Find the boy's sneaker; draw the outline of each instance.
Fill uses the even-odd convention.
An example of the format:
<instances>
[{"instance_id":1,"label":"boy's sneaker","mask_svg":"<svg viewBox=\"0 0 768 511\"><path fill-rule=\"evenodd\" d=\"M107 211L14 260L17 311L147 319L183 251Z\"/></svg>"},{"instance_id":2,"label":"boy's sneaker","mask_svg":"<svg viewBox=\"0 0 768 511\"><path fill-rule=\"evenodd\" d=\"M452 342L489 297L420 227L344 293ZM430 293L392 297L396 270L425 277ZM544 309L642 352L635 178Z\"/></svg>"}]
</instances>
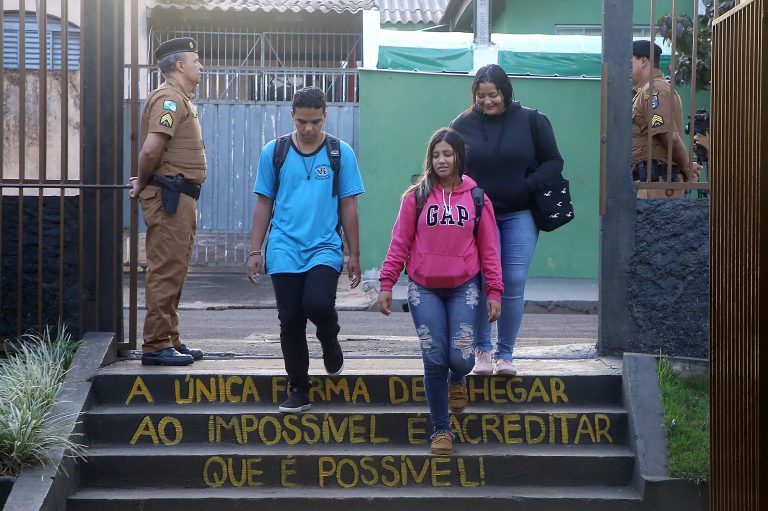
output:
<instances>
[{"instance_id":1,"label":"boy's sneaker","mask_svg":"<svg viewBox=\"0 0 768 511\"><path fill-rule=\"evenodd\" d=\"M491 353L490 351L480 351L476 349L475 352L475 364L472 371L474 374L481 375L489 375L493 374L493 367Z\"/></svg>"},{"instance_id":2,"label":"boy's sneaker","mask_svg":"<svg viewBox=\"0 0 768 511\"><path fill-rule=\"evenodd\" d=\"M311 404L309 399L308 392L296 389L294 389L289 396L283 403L279 405L279 411L285 413L299 413L311 409Z\"/></svg>"},{"instance_id":3,"label":"boy's sneaker","mask_svg":"<svg viewBox=\"0 0 768 511\"><path fill-rule=\"evenodd\" d=\"M431 453L435 455L447 455L449 456L453 454L452 443L453 445L453 435L449 432L438 432L431 438Z\"/></svg>"},{"instance_id":4,"label":"boy's sneaker","mask_svg":"<svg viewBox=\"0 0 768 511\"><path fill-rule=\"evenodd\" d=\"M511 361L503 359L498 359L495 363L495 373L501 375L516 376L517 372Z\"/></svg>"},{"instance_id":5,"label":"boy's sneaker","mask_svg":"<svg viewBox=\"0 0 768 511\"><path fill-rule=\"evenodd\" d=\"M463 412L468 403L468 393L466 384L448 384L448 402L450 410L455 413Z\"/></svg>"},{"instance_id":6,"label":"boy's sneaker","mask_svg":"<svg viewBox=\"0 0 768 511\"><path fill-rule=\"evenodd\" d=\"M334 339L326 352L324 349L323 359L326 372L331 376L339 375L342 372L344 364L344 356L340 345L337 339Z\"/></svg>"}]
</instances>

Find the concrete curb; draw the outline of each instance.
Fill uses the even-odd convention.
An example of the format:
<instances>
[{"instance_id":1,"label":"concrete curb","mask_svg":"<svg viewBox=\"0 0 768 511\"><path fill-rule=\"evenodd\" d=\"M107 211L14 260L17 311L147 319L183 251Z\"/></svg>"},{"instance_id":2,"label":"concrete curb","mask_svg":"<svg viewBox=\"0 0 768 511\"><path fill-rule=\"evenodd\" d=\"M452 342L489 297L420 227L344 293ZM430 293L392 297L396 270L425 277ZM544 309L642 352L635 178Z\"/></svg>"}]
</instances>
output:
<instances>
[{"instance_id":1,"label":"concrete curb","mask_svg":"<svg viewBox=\"0 0 768 511\"><path fill-rule=\"evenodd\" d=\"M668 476L668 468L667 443L661 392L658 381L657 356L643 354L625 353L623 359L623 371L622 375L624 400L629 415L628 426L628 438L636 459L632 483L643 497L643 508L658 511L678 511L682 509L694 511L704 511L708 509L708 485Z\"/></svg>"},{"instance_id":2,"label":"concrete curb","mask_svg":"<svg viewBox=\"0 0 768 511\"><path fill-rule=\"evenodd\" d=\"M598 289L597 282L590 279L530 278L526 285L524 308L524 312L528 314L598 314L599 308ZM407 298L408 280L407 276L401 276L393 288L391 311L408 312ZM374 271L368 271L363 274L363 288L370 291L373 299L368 310L378 312L376 301L379 287L378 272Z\"/></svg>"},{"instance_id":3,"label":"concrete curb","mask_svg":"<svg viewBox=\"0 0 768 511\"><path fill-rule=\"evenodd\" d=\"M556 301L548 300L524 300L524 313L529 314L598 314L599 308L599 302L586 300L560 300ZM392 311L399 311L408 312L407 298L393 298L391 308ZM349 310L366 310L374 312L378 312L378 306L375 300L366 308Z\"/></svg>"},{"instance_id":4,"label":"concrete curb","mask_svg":"<svg viewBox=\"0 0 768 511\"><path fill-rule=\"evenodd\" d=\"M70 432L70 438L76 441L83 435L85 428L79 416L88 408L91 397L91 381L100 368L116 360L114 333L95 332L86 334L76 353L64 380L61 393L53 409L53 414L65 414L70 417L67 422ZM51 464L43 467L33 467L23 470L16 479L3 511L65 511L67 497L73 493L76 488L78 477L76 460L70 457L65 457L62 449L51 453Z\"/></svg>"}]
</instances>

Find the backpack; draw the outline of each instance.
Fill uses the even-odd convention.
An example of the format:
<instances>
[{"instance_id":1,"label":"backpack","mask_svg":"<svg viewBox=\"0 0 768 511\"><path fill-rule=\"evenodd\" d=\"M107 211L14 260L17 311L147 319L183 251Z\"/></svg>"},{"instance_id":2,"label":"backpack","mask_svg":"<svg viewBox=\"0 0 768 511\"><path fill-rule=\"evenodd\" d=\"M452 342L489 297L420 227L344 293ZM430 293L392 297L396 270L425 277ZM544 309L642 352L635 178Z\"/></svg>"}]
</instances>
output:
<instances>
[{"instance_id":1,"label":"backpack","mask_svg":"<svg viewBox=\"0 0 768 511\"><path fill-rule=\"evenodd\" d=\"M474 186L471 190L471 194L475 209L475 215L473 233L476 239L484 203L484 190L478 186ZM418 219L423 209L423 204L421 207L417 207L416 214L416 222L418 226Z\"/></svg>"},{"instance_id":2,"label":"backpack","mask_svg":"<svg viewBox=\"0 0 768 511\"><path fill-rule=\"evenodd\" d=\"M324 143L329 159L333 173L332 195L338 196L339 190L339 178L341 165L340 146L340 140L332 135L326 134ZM275 171L275 182L274 195L276 198L279 185L279 180L281 168L284 163L291 145L291 135L290 133L277 138L273 156L273 164Z\"/></svg>"}]
</instances>

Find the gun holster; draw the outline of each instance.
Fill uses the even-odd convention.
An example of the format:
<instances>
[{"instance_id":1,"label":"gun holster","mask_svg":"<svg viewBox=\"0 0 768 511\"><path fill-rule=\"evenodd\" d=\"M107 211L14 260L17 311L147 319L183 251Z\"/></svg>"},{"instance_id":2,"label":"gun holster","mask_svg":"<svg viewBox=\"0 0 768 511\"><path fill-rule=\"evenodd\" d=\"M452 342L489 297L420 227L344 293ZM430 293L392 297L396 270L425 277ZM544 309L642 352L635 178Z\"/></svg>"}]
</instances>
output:
<instances>
[{"instance_id":1,"label":"gun holster","mask_svg":"<svg viewBox=\"0 0 768 511\"><path fill-rule=\"evenodd\" d=\"M180 193L183 193L197 200L200 194L200 185L186 181L181 173L173 177L155 174L150 183L161 187L161 198L164 209L166 213L171 215L176 213L178 206Z\"/></svg>"}]
</instances>

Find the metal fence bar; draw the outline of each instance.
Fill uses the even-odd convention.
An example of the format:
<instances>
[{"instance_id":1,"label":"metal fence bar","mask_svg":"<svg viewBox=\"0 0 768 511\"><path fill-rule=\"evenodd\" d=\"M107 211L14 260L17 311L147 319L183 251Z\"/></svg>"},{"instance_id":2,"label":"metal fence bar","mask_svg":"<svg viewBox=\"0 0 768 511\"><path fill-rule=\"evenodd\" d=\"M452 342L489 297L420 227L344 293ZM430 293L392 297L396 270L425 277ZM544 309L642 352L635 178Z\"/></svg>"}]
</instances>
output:
<instances>
[{"instance_id":1,"label":"metal fence bar","mask_svg":"<svg viewBox=\"0 0 768 511\"><path fill-rule=\"evenodd\" d=\"M85 193L79 193L78 196L79 207L78 212L78 219L80 228L78 230L78 266L79 270L78 281L78 295L80 298L78 302L79 316L79 331L84 332L85 293L84 266L84 250L85 242L83 224L84 226ZM84 30L86 11L86 0L81 0L80 19L81 24L80 37L80 57L79 61L80 77L79 85L81 98L83 97L85 90L85 74L83 70L85 66L85 34L86 30ZM85 110L83 101L80 101L80 130L79 134L80 160L80 173L79 177L82 182L84 177L85 161Z\"/></svg>"},{"instance_id":2,"label":"metal fence bar","mask_svg":"<svg viewBox=\"0 0 768 511\"><path fill-rule=\"evenodd\" d=\"M46 30L47 4L46 0L37 0L36 11L37 16L39 53L39 71L38 86L39 94L38 111L39 115L38 120L38 179L46 179L47 119L47 73L48 69L46 48L47 36ZM43 216L44 197L42 188L38 191L38 210L37 235L38 239L37 250L37 315L38 319L37 328L38 332L42 332L43 303L42 299L43 293Z\"/></svg>"},{"instance_id":3,"label":"metal fence bar","mask_svg":"<svg viewBox=\"0 0 768 511\"><path fill-rule=\"evenodd\" d=\"M33 184L27 183L23 184L19 184L12 181L5 181L0 184L0 189L6 188L7 189L66 189L89 190L93 190L102 189L106 190L125 189L129 188L129 185L125 184L65 184L45 183Z\"/></svg>"},{"instance_id":4,"label":"metal fence bar","mask_svg":"<svg viewBox=\"0 0 768 511\"><path fill-rule=\"evenodd\" d=\"M654 91L653 86L653 71L655 68L655 52L652 45L655 41L656 5L656 0L651 0L650 13L650 38L651 46L649 49L649 65L651 74L649 78L648 89L648 93L649 101L653 96ZM651 127L651 123L647 121L647 156L646 179L646 183L650 183L652 178L653 170L653 137Z\"/></svg>"},{"instance_id":5,"label":"metal fence bar","mask_svg":"<svg viewBox=\"0 0 768 511\"><path fill-rule=\"evenodd\" d=\"M671 95L672 98L677 98L675 91L675 79L677 67L677 62L676 47L678 31L677 30L678 8L677 0L672 0L672 17L673 21L672 26L671 53L670 72L671 78L669 82L672 94ZM672 135L667 139L671 142L667 144L667 159L666 182L672 182L673 148ZM674 105L672 111L673 113L672 120L674 124L673 129L678 130L678 121L682 124L682 119L678 120L674 114L675 110ZM692 91L692 96L695 95L695 91ZM684 169L678 169L681 171Z\"/></svg>"},{"instance_id":6,"label":"metal fence bar","mask_svg":"<svg viewBox=\"0 0 768 511\"><path fill-rule=\"evenodd\" d=\"M699 1L695 0L693 4L694 13L693 20L696 20L693 24L693 36L691 62L698 63L698 45L699 23L697 22L699 13ZM697 84L697 72L691 72L691 92L689 112L689 126L694 128L695 124L696 99L695 94ZM689 129L689 147L688 156L689 162L694 162L694 129ZM698 162L703 166L705 162ZM709 180L708 173L707 180Z\"/></svg>"},{"instance_id":7,"label":"metal fence bar","mask_svg":"<svg viewBox=\"0 0 768 511\"><path fill-rule=\"evenodd\" d=\"M138 147L139 139L138 126L139 86L138 79L139 75L138 56L138 0L132 0L130 4L130 15L131 31L130 35L131 47L130 105L131 161L131 176L135 178L138 174ZM138 207L137 200L130 200L130 231L129 282L129 347L134 350L137 345L137 300L138 296L137 287L138 235Z\"/></svg>"},{"instance_id":8,"label":"metal fence bar","mask_svg":"<svg viewBox=\"0 0 768 511\"><path fill-rule=\"evenodd\" d=\"M0 110L0 182L2 182L4 175L4 154L5 149L4 144L5 107ZM3 251L3 238L2 234L4 231L3 219L4 205L2 189L0 191L0 285L2 285L3 279L4 264ZM5 86L4 65L5 67L3 52L0 50L0 90L4 95ZM4 1L0 0L0 41L4 41ZM0 311L4 310L3 307L3 297L4 293L0 292Z\"/></svg>"},{"instance_id":9,"label":"metal fence bar","mask_svg":"<svg viewBox=\"0 0 768 511\"><path fill-rule=\"evenodd\" d=\"M24 2L23 8L19 10L19 121L19 154L18 158L19 164L19 179L23 180L25 175L26 127L26 107L25 98L26 82L25 78L26 66L26 6ZM17 294L17 334L21 334L22 317L23 281L23 252L24 212L23 208L24 198L23 190L19 190L18 219L18 249L17 272L18 277Z\"/></svg>"},{"instance_id":10,"label":"metal fence bar","mask_svg":"<svg viewBox=\"0 0 768 511\"><path fill-rule=\"evenodd\" d=\"M112 110L116 113L121 109L122 94L117 93L118 89L122 92L122 79L120 75L123 70L120 65L119 50L123 48L123 44L113 44L112 59L112 72L113 100ZM122 322L122 314L118 309L120 301L115 293L111 293L109 302L113 315L113 330L119 334L120 330L118 322ZM113 33L117 39L123 33L121 29L119 11L125 7L125 2L114 2L112 8L113 12L112 19L112 27ZM116 157L112 157L112 183L119 183L123 181L121 164ZM116 149L122 142L121 134L123 126L117 122L112 122L112 146ZM112 206L112 232L121 232L120 208ZM121 268L110 265L112 269L113 288L122 290L122 275Z\"/></svg>"},{"instance_id":11,"label":"metal fence bar","mask_svg":"<svg viewBox=\"0 0 768 511\"><path fill-rule=\"evenodd\" d=\"M69 114L68 104L69 96L69 0L61 0L61 7L62 44L61 87L61 138L60 142L61 160L60 176L62 183L68 181L68 170ZM58 316L61 320L64 316L64 294L65 246L64 226L66 199L65 189L60 189L59 243L59 293Z\"/></svg>"},{"instance_id":12,"label":"metal fence bar","mask_svg":"<svg viewBox=\"0 0 768 511\"><path fill-rule=\"evenodd\" d=\"M95 64L96 92L96 127L95 131L96 171L96 184L102 184L101 162L102 158L102 115L102 70L101 53L102 47L101 43L102 23L95 23L95 38L97 42L95 50L96 58ZM102 217L101 204L101 196L100 189L95 189L95 220L96 224L95 233L95 290L101 290L101 262L102 258L101 235L101 221ZM96 1L95 14L97 20L102 20L102 2ZM94 317L100 317L100 311L101 307L100 300L96 299L94 303Z\"/></svg>"},{"instance_id":13,"label":"metal fence bar","mask_svg":"<svg viewBox=\"0 0 768 511\"><path fill-rule=\"evenodd\" d=\"M761 434L766 421L768 400L761 387L768 372L768 358L765 354L768 336L768 279L762 269L768 265L768 225L764 220L768 215L768 106L765 96L768 92L768 19L765 15L767 0L750 0L741 2L728 12L714 19L712 37L712 160L711 265L711 391L712 439L711 510L718 511L736 509L750 511L761 509L768 500L768 488L765 483L768 472L768 460L764 455L767 439Z\"/></svg>"}]
</instances>

